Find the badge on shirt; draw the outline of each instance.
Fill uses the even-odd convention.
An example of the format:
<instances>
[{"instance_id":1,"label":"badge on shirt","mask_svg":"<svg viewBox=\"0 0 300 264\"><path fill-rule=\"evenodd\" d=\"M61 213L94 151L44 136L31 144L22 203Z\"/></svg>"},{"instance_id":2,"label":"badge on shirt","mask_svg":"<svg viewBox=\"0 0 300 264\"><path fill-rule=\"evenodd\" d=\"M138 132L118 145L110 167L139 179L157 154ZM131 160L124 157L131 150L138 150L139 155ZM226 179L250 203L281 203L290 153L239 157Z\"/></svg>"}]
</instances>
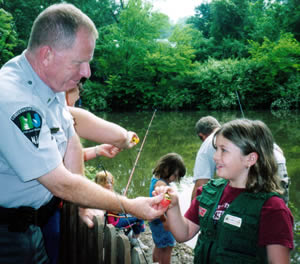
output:
<instances>
[{"instance_id":1,"label":"badge on shirt","mask_svg":"<svg viewBox=\"0 0 300 264\"><path fill-rule=\"evenodd\" d=\"M242 219L238 217L227 214L224 219L224 223L228 223L229 224L237 227L241 227L242 221Z\"/></svg>"},{"instance_id":2,"label":"badge on shirt","mask_svg":"<svg viewBox=\"0 0 300 264\"><path fill-rule=\"evenodd\" d=\"M39 146L39 136L41 128L42 122L42 120L40 114L32 108L30 107L24 107L12 115L11 119L15 124L28 139L32 142L34 146L38 148Z\"/></svg>"},{"instance_id":3,"label":"badge on shirt","mask_svg":"<svg viewBox=\"0 0 300 264\"><path fill-rule=\"evenodd\" d=\"M203 208L204 207L199 206L199 215L202 217L204 217L205 213L206 215L207 209Z\"/></svg>"}]
</instances>

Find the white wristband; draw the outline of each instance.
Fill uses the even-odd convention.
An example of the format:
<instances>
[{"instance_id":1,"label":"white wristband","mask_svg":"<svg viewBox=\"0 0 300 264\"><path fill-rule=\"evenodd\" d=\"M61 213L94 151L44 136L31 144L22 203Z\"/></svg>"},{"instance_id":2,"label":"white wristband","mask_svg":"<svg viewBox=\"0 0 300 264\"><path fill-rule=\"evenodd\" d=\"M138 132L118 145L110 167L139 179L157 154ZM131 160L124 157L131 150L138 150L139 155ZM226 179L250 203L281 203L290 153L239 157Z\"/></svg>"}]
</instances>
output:
<instances>
[{"instance_id":1,"label":"white wristband","mask_svg":"<svg viewBox=\"0 0 300 264\"><path fill-rule=\"evenodd\" d=\"M96 157L101 156L99 153L99 145L96 145L95 147L95 151Z\"/></svg>"}]
</instances>

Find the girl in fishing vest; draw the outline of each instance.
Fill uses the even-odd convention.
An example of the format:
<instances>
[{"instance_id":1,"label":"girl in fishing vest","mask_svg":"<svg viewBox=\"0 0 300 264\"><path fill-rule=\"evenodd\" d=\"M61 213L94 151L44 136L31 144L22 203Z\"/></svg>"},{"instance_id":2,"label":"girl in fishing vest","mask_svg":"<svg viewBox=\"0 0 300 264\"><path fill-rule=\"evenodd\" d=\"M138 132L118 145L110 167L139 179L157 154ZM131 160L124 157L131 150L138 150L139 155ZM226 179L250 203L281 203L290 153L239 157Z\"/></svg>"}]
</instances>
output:
<instances>
[{"instance_id":1,"label":"girl in fishing vest","mask_svg":"<svg viewBox=\"0 0 300 264\"><path fill-rule=\"evenodd\" d=\"M192 202L190 207L183 217L181 214L177 196L174 190L167 188L157 188L154 193L156 195L166 192L171 196L172 201L167 212L169 228L177 241L182 242L189 240L199 233L195 250L194 263L244 263L290 263L290 251L293 247L293 217L281 196L282 192L277 174L277 167L273 150L274 144L271 132L263 122L244 119L239 119L224 124L215 134L213 143L216 150L214 157L219 178L210 181L198 189L196 198Z\"/></svg>"},{"instance_id":2,"label":"girl in fishing vest","mask_svg":"<svg viewBox=\"0 0 300 264\"><path fill-rule=\"evenodd\" d=\"M186 169L182 158L179 154L175 153L168 153L160 158L154 170L150 185L149 195L152 197L152 192L156 187L161 186L168 186L172 182L178 181L185 175ZM164 223L166 219L162 216L161 218L148 223L152 232L152 236L155 246L153 250L153 261L162 264L169 264L171 260L171 254L172 250L175 245L175 240L171 233L165 229Z\"/></svg>"}]
</instances>

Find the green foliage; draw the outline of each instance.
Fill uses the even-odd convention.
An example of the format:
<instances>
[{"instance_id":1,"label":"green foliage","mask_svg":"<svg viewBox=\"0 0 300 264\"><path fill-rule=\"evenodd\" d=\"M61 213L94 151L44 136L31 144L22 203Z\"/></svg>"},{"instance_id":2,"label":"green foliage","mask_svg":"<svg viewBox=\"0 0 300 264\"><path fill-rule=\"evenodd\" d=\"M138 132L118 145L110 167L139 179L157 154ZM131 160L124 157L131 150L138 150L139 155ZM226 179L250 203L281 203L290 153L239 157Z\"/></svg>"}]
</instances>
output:
<instances>
[{"instance_id":1,"label":"green foliage","mask_svg":"<svg viewBox=\"0 0 300 264\"><path fill-rule=\"evenodd\" d=\"M100 0L102 1L94 0L71 0L65 2L69 2L73 4L79 8L90 17L95 24L97 28L107 25L109 25L118 22L120 13L122 9L121 5L116 1L108 0Z\"/></svg>"},{"instance_id":2,"label":"green foliage","mask_svg":"<svg viewBox=\"0 0 300 264\"><path fill-rule=\"evenodd\" d=\"M208 3L202 3L201 5L195 8L195 14L194 16L189 18L187 21L188 24L192 24L202 33L205 38L209 38L210 36L209 31L210 33L210 28L212 20L211 13L211 5Z\"/></svg>"},{"instance_id":3,"label":"green foliage","mask_svg":"<svg viewBox=\"0 0 300 264\"><path fill-rule=\"evenodd\" d=\"M300 41L300 1L298 0L288 0L287 3L286 7L283 13L283 26L286 32L290 32L294 34L295 38L299 41Z\"/></svg>"},{"instance_id":4,"label":"green foliage","mask_svg":"<svg viewBox=\"0 0 300 264\"><path fill-rule=\"evenodd\" d=\"M289 108L294 104L298 104L299 100L299 83L300 61L300 43L295 39L291 33L281 34L279 41L273 42L266 38L261 45L259 43L251 41L249 51L254 61L261 66L262 70L261 74L265 85L272 87L271 95L274 99L272 107L281 108Z\"/></svg>"},{"instance_id":5,"label":"green foliage","mask_svg":"<svg viewBox=\"0 0 300 264\"><path fill-rule=\"evenodd\" d=\"M277 40L279 37L280 30L278 30L280 26L280 22L278 18L278 12L275 12L273 7L276 3L272 5L267 5L266 7L266 2L262 0L258 0L260 1L251 2L249 6L249 20L246 29L249 33L249 39L257 42L262 43L265 37L269 38L271 40Z\"/></svg>"},{"instance_id":6,"label":"green foliage","mask_svg":"<svg viewBox=\"0 0 300 264\"><path fill-rule=\"evenodd\" d=\"M222 61L218 61L213 59L209 59L206 63L200 65L199 64L193 81L197 86L196 92L197 96L196 100L198 103L196 107L199 109L209 108L212 109L217 109L221 108L226 109L230 109L235 108L236 104L235 91L236 88L232 84L239 74L240 73L235 71L238 61L229 59Z\"/></svg>"},{"instance_id":7,"label":"green foliage","mask_svg":"<svg viewBox=\"0 0 300 264\"><path fill-rule=\"evenodd\" d=\"M257 61L258 63L262 63L265 67L270 69L270 75L266 77L266 82L272 82L275 76L280 72L295 72L300 71L300 60L299 62L300 54L300 44L293 37L292 33L286 33L281 35L280 40L273 42L266 38L265 39L261 46L258 42L250 41L250 46L249 51L253 59Z\"/></svg>"},{"instance_id":8,"label":"green foliage","mask_svg":"<svg viewBox=\"0 0 300 264\"><path fill-rule=\"evenodd\" d=\"M86 108L90 109L93 113L94 112L102 110L109 110L108 108L108 104L106 100L107 96L107 92L105 87L101 84L87 80L84 84L83 88L84 90L80 93L82 101L82 105Z\"/></svg>"},{"instance_id":9,"label":"green foliage","mask_svg":"<svg viewBox=\"0 0 300 264\"><path fill-rule=\"evenodd\" d=\"M181 89L181 82L185 82L184 77L191 67L195 51L191 44L196 31L188 26L183 28L179 27L175 28L169 40L159 40L160 33L170 27L166 16L152 11L152 6L139 0L130 0L125 8L121 12L119 20L120 22L100 28L100 37L95 52L95 62L93 62L94 74L93 80L101 84L107 92L106 99L108 106L114 109L124 109L128 110L137 109L145 110L154 107L173 109L177 107L181 107L185 105L185 97L178 101L170 100L173 104L169 104L170 101L165 95L171 95L175 97ZM91 92L89 96L95 96Z\"/></svg>"},{"instance_id":10,"label":"green foliage","mask_svg":"<svg viewBox=\"0 0 300 264\"><path fill-rule=\"evenodd\" d=\"M17 34L14 29L13 21L13 17L7 12L2 9L0 9L0 66L1 66L7 61L14 56L13 50L17 44Z\"/></svg>"},{"instance_id":11,"label":"green foliage","mask_svg":"<svg viewBox=\"0 0 300 264\"><path fill-rule=\"evenodd\" d=\"M266 86L263 80L262 76L260 76L261 68L256 62L248 59L236 60L238 59L230 59L219 61L210 58L206 63L197 65L199 66L195 71L193 82L195 86L194 93L197 95L195 99L197 103L196 108L201 109L236 109L239 107L237 93L239 94L239 97L244 109L251 109L255 107L264 108L268 108L272 102L271 99L270 87Z\"/></svg>"},{"instance_id":12,"label":"green foliage","mask_svg":"<svg viewBox=\"0 0 300 264\"><path fill-rule=\"evenodd\" d=\"M20 54L26 47L32 25L34 20L37 16L44 8L53 3L58 1L29 0L18 0L16 1L4 0L0 7L11 13L15 20L14 22L16 26L16 31L21 41L17 43L15 53Z\"/></svg>"},{"instance_id":13,"label":"green foliage","mask_svg":"<svg viewBox=\"0 0 300 264\"><path fill-rule=\"evenodd\" d=\"M300 9L299 0L280 1L250 0L216 0L204 3L197 7L195 16L187 20L189 24L170 25L166 15L153 11L150 2L142 0L116 1L111 0L69 0L94 20L99 32L99 36L91 66L93 75L85 84L81 97L84 106L92 111L113 110L148 110L154 107L166 110L197 109L230 109L237 108L237 91L240 96L244 108L259 108L284 109L299 108L299 34ZM12 14L12 16L1 9L0 14L0 65L16 54L20 54L26 46L32 24L38 13L51 4L61 2L60 0L1 0L0 7Z\"/></svg>"},{"instance_id":14,"label":"green foliage","mask_svg":"<svg viewBox=\"0 0 300 264\"><path fill-rule=\"evenodd\" d=\"M15 53L19 54L26 48L31 29L33 22L40 12L49 6L55 3L64 2L68 2L73 4L79 8L89 16L94 22L97 27L114 23L114 22L118 21L118 15L120 11L120 6L115 3L115 1L107 0L103 0L99 1L95 0L71 0L67 1L57 0L13 0L15 1L8 0L4 0L0 3L0 7L7 11L11 13L15 19L16 31L20 39L15 49Z\"/></svg>"},{"instance_id":15,"label":"green foliage","mask_svg":"<svg viewBox=\"0 0 300 264\"><path fill-rule=\"evenodd\" d=\"M247 20L248 8L248 0L213 0L211 6L212 10L212 14L211 35L213 37L218 41L220 41L225 38L230 38L241 39L243 36L243 31L246 18Z\"/></svg>"},{"instance_id":16,"label":"green foliage","mask_svg":"<svg viewBox=\"0 0 300 264\"><path fill-rule=\"evenodd\" d=\"M98 171L97 171L96 167L92 166L85 166L84 170L85 168L85 171L84 172L86 177L91 180L94 180L96 175Z\"/></svg>"},{"instance_id":17,"label":"green foliage","mask_svg":"<svg viewBox=\"0 0 300 264\"><path fill-rule=\"evenodd\" d=\"M193 82L195 86L194 90L195 98L198 103L197 108L201 109L205 108L216 109L230 109L238 107L236 91L239 93L244 108L277 108L284 109L297 108L299 100L299 89L300 85L299 76L299 60L300 56L299 43L293 38L291 34L282 34L281 38L276 42L272 42L266 39L263 44L252 42L250 52L253 58L237 60L230 59L219 61L210 58L206 63L199 64L195 72Z\"/></svg>"}]
</instances>

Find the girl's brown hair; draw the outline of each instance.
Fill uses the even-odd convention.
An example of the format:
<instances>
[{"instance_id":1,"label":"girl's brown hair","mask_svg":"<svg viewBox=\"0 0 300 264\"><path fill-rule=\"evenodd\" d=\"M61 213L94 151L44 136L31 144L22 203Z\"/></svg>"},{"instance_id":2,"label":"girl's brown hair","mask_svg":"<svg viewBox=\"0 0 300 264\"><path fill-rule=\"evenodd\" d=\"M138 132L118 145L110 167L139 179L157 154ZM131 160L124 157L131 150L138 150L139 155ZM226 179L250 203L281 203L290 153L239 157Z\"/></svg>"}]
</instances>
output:
<instances>
[{"instance_id":1,"label":"girl's brown hair","mask_svg":"<svg viewBox=\"0 0 300 264\"><path fill-rule=\"evenodd\" d=\"M281 194L282 190L279 183L279 178L277 174L277 165L274 154L274 142L272 134L268 127L261 121L257 120L239 119L226 123L215 133L213 143L215 147L215 138L220 135L229 140L241 150L242 155L247 155L253 152L257 153L258 157L257 161L254 165L250 167L246 185L246 189L251 192L277 192Z\"/></svg>"},{"instance_id":2,"label":"girl's brown hair","mask_svg":"<svg viewBox=\"0 0 300 264\"><path fill-rule=\"evenodd\" d=\"M178 181L185 175L186 171L186 170L183 159L182 158L179 154L175 153L168 153L160 158L157 163L156 167L154 168L153 173L156 177L163 179L167 179L170 177L178 170Z\"/></svg>"},{"instance_id":3,"label":"girl's brown hair","mask_svg":"<svg viewBox=\"0 0 300 264\"><path fill-rule=\"evenodd\" d=\"M110 172L106 171L101 171L97 173L95 178L95 182L100 185L104 187L105 185L108 181L108 176L110 176L112 180L112 186L114 183L114 178L112 174Z\"/></svg>"}]
</instances>

